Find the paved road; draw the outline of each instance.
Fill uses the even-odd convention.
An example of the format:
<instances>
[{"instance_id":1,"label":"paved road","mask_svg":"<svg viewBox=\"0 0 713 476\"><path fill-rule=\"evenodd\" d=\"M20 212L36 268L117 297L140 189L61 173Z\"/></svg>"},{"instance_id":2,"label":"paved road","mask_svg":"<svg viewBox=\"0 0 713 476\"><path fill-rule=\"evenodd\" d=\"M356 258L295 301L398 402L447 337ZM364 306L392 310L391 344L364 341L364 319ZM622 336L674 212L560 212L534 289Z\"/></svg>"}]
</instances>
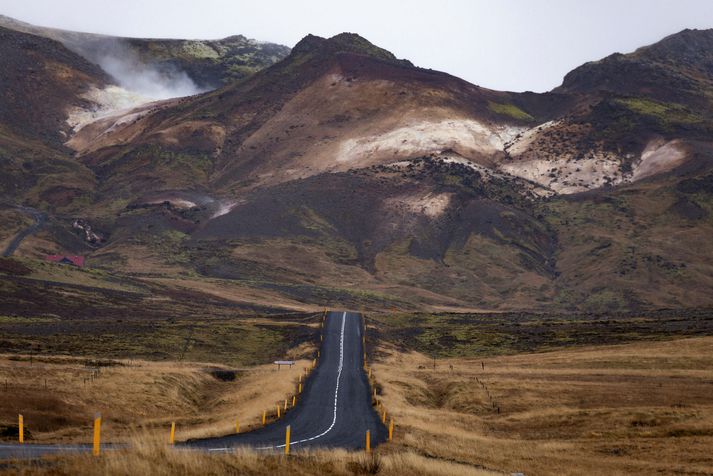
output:
<instances>
[{"instance_id":1,"label":"paved road","mask_svg":"<svg viewBox=\"0 0 713 476\"><path fill-rule=\"evenodd\" d=\"M362 449L365 445L365 435L367 428L372 434L372 447L386 440L387 432L372 407L367 378L363 370L362 323L360 314L345 312L330 312L327 317L324 330L324 337L319 364L310 376L297 407L280 420L261 429L247 433L188 442L188 446L206 448L212 451L224 451L236 446L249 446L263 449L284 448L286 426L291 425L291 449L309 447L338 447L350 449Z\"/></svg>"},{"instance_id":2,"label":"paved road","mask_svg":"<svg viewBox=\"0 0 713 476\"><path fill-rule=\"evenodd\" d=\"M15 207L20 211L29 215L34 219L35 223L19 232L7 246L2 255L3 257L7 257L11 256L25 238L33 234L43 226L47 218L46 214L40 211L29 207L20 206Z\"/></svg>"},{"instance_id":3,"label":"paved road","mask_svg":"<svg viewBox=\"0 0 713 476\"><path fill-rule=\"evenodd\" d=\"M246 446L262 450L280 450L284 447L286 426L291 425L291 451L309 447L337 447L356 450L365 448L365 431L370 429L372 448L386 440L387 430L372 407L367 378L363 370L362 323L360 314L340 311L328 313L324 329L324 339L320 352L321 357L317 367L309 377L296 407L280 420L254 431L221 437L191 441L177 446L218 452ZM89 446L14 445L0 444L0 458L23 457L35 457L45 454L72 451L90 451ZM274 402L265 402L267 409Z\"/></svg>"}]
</instances>

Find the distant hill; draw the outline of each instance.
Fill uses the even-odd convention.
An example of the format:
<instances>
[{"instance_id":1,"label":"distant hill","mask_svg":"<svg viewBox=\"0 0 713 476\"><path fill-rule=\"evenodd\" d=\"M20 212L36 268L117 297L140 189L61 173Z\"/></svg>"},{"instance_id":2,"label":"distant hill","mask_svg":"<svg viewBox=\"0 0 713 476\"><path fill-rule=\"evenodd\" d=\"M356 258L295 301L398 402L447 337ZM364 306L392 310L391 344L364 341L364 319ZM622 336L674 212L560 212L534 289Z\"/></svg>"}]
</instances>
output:
<instances>
[{"instance_id":1,"label":"distant hill","mask_svg":"<svg viewBox=\"0 0 713 476\"><path fill-rule=\"evenodd\" d=\"M112 67L136 68L138 63L141 68L153 70L162 76L179 82L182 72L194 83L197 90L210 90L244 78L282 59L289 54L290 48L281 45L249 39L240 34L217 40L158 39L126 38L41 27L18 21L9 17L0 15L0 26L22 32L57 40L70 49L96 64Z\"/></svg>"},{"instance_id":2,"label":"distant hill","mask_svg":"<svg viewBox=\"0 0 713 476\"><path fill-rule=\"evenodd\" d=\"M710 185L713 177L711 31L685 31L628 55L617 54L576 68L554 91L542 94L501 92L482 88L447 74L417 67L351 32L324 39L308 34L282 60L212 91L99 114L67 92L68 118L82 117L57 153L73 161L82 180L33 193L5 190L4 201L37 207L49 213L55 225L42 236L45 250L88 254L87 265L119 273L146 273L137 260L200 279L231 282L310 303L362 302L366 305L468 309L561 310L596 312L713 305L713 189ZM75 218L82 218L107 239L100 247L68 239L66 234ZM95 68L85 85L108 93L107 76ZM147 46L147 51L163 51L171 61L182 61L175 50ZM42 138L30 128L22 126L35 141ZM40 177L31 168L24 177Z\"/></svg>"}]
</instances>

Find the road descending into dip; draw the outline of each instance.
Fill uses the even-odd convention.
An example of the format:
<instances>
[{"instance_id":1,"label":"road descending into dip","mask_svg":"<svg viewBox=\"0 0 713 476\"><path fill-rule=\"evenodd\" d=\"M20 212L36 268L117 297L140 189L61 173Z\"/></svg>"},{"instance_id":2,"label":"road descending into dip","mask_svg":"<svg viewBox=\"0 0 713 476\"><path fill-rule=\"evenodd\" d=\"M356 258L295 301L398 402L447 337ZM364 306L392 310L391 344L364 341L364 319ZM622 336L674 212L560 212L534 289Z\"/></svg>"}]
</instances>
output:
<instances>
[{"instance_id":1,"label":"road descending into dip","mask_svg":"<svg viewBox=\"0 0 713 476\"><path fill-rule=\"evenodd\" d=\"M311 374L296 407L283 418L274 423L254 431L223 437L191 441L186 445L205 448L211 451L225 451L237 446L249 446L266 450L284 448L286 426L291 426L291 449L297 450L306 447L337 447L349 449L364 449L366 431L370 430L372 447L384 441L388 435L372 405L367 377L363 369L362 322L360 314L345 312L330 312L326 318L318 366Z\"/></svg>"},{"instance_id":2,"label":"road descending into dip","mask_svg":"<svg viewBox=\"0 0 713 476\"><path fill-rule=\"evenodd\" d=\"M284 449L286 426L291 426L291 452L310 447L343 448L353 450L364 449L366 430L370 431L372 448L385 441L388 433L371 404L371 398L368 380L363 368L362 319L358 313L342 312L329 312L325 321L318 365L307 380L295 407L282 419L253 431L225 436L191 441L175 445L179 448L205 450L212 452L225 452L237 447L249 447L266 451ZM0 444L0 458L33 458L46 454L91 451L91 445L64 445ZM267 408L273 402L266 402Z\"/></svg>"}]
</instances>

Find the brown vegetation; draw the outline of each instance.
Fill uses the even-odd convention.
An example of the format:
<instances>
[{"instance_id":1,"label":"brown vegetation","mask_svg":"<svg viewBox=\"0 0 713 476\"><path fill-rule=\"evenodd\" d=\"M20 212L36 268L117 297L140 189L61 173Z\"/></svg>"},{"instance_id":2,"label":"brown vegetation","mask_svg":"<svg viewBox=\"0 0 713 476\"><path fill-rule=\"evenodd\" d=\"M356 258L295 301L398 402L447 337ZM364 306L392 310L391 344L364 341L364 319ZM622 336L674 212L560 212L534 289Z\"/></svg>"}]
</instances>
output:
<instances>
[{"instance_id":1,"label":"brown vegetation","mask_svg":"<svg viewBox=\"0 0 713 476\"><path fill-rule=\"evenodd\" d=\"M63 442L90 443L92 419L97 411L103 416L103 437L105 441L126 441L140 430L167 439L171 421L176 421L176 440L234 433L237 417L242 432L260 424L263 410L272 410L275 404L293 396L298 375L310 362L302 359L290 369L277 370L273 364L237 369L217 364L184 363L172 362L162 363L137 360L98 360L48 356L8 355L0 357L0 428L5 440L14 441L16 437L17 415L23 414L29 435L28 442Z\"/></svg>"},{"instance_id":2,"label":"brown vegetation","mask_svg":"<svg viewBox=\"0 0 713 476\"><path fill-rule=\"evenodd\" d=\"M382 387L382 400L397 422L394 446L432 457L502 471L522 471L526 474L711 474L713 436L713 337L607 346L483 359L444 359L436 362L421 354L381 349L389 355L373 367Z\"/></svg>"},{"instance_id":3,"label":"brown vegetation","mask_svg":"<svg viewBox=\"0 0 713 476\"><path fill-rule=\"evenodd\" d=\"M395 475L481 476L496 475L501 473L477 469L454 462L436 460L410 451L394 453L366 455L362 453L352 453L341 450L330 450L293 453L289 456L239 450L229 453L211 454L202 451L182 450L173 450L162 441L141 435L132 440L131 449L105 452L98 458L87 455L52 457L39 462L16 462L0 467L0 474L25 475L64 475L79 476L100 474L109 475L150 474L160 476L179 475L222 475L226 474L255 475L293 474L306 475L359 475L378 474L386 476Z\"/></svg>"}]
</instances>

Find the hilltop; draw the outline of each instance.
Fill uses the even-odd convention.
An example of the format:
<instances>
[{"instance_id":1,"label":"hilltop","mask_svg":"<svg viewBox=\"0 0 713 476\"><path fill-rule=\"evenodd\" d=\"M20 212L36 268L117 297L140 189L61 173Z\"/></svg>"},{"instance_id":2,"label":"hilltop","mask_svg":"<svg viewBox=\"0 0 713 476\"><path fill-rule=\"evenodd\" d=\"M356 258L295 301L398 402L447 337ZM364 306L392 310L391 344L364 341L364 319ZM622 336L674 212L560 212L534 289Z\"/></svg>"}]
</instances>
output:
<instances>
[{"instance_id":1,"label":"hilltop","mask_svg":"<svg viewBox=\"0 0 713 476\"><path fill-rule=\"evenodd\" d=\"M49 213L52 226L40 234L42 241L20 246L19 257L62 251L87 254L89 267L136 276L182 275L195 282L217 279L239 288L274 293L291 302L348 303L409 308L517 310L555 309L594 312L712 305L713 254L704 237L711 233L711 104L710 31L685 31L627 55L618 54L581 66L566 76L561 86L545 94L501 92L482 88L445 73L420 68L351 32L324 39L308 34L282 60L212 91L151 103L94 117L71 129L59 155L71 160L85 178L50 195L5 192L4 201L36 207ZM69 226L80 217L106 238L100 245L84 242ZM72 114L90 113L92 106L78 104Z\"/></svg>"}]
</instances>

